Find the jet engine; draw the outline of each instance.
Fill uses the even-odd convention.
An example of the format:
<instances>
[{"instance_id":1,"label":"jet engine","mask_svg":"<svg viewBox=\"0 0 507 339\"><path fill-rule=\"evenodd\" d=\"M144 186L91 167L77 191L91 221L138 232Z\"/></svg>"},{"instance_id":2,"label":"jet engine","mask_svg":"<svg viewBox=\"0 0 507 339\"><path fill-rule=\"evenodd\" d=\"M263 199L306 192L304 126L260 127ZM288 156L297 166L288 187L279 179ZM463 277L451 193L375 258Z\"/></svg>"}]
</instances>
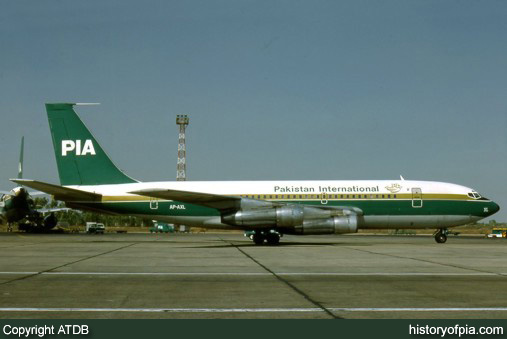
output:
<instances>
[{"instance_id":1,"label":"jet engine","mask_svg":"<svg viewBox=\"0 0 507 339\"><path fill-rule=\"evenodd\" d=\"M358 216L355 214L351 214L349 215L337 216L330 218L325 219L321 219L305 220L302 225L297 226L290 229L284 229L284 233L291 234L303 234L307 235L330 234L357 233L358 227Z\"/></svg>"},{"instance_id":2,"label":"jet engine","mask_svg":"<svg viewBox=\"0 0 507 339\"><path fill-rule=\"evenodd\" d=\"M58 220L54 213L51 213L43 219L43 225L44 229L48 230L54 228L57 224Z\"/></svg>"},{"instance_id":3,"label":"jet engine","mask_svg":"<svg viewBox=\"0 0 507 339\"><path fill-rule=\"evenodd\" d=\"M267 208L247 209L227 214L222 215L222 222L229 225L256 228L267 228L271 227L276 228L283 233L292 234L321 234L344 233L352 233L357 232L358 220L357 215L353 213L345 214L343 210L337 209L323 209L319 208L295 205L288 205L279 207Z\"/></svg>"},{"instance_id":4,"label":"jet engine","mask_svg":"<svg viewBox=\"0 0 507 339\"><path fill-rule=\"evenodd\" d=\"M301 225L305 219L316 218L324 218L332 216L332 211L309 207L296 205L287 205L289 206L284 206L268 208L248 209L242 210L229 214L222 215L222 222L230 225L239 226L266 227L291 227Z\"/></svg>"}]
</instances>

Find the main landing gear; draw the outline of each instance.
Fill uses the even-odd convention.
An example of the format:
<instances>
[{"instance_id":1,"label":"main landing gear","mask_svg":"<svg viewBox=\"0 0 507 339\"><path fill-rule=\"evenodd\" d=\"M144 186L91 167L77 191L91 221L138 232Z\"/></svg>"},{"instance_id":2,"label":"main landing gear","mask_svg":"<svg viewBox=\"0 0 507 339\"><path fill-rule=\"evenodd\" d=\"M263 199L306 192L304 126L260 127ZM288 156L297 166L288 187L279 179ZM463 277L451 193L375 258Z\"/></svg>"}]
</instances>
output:
<instances>
[{"instance_id":1,"label":"main landing gear","mask_svg":"<svg viewBox=\"0 0 507 339\"><path fill-rule=\"evenodd\" d=\"M434 234L435 240L438 243L444 243L447 241L447 237L448 231L447 229L440 229Z\"/></svg>"},{"instance_id":2,"label":"main landing gear","mask_svg":"<svg viewBox=\"0 0 507 339\"><path fill-rule=\"evenodd\" d=\"M265 240L266 241L268 245L278 245L280 241L280 239L282 235L278 232L275 230L257 230L252 232L254 232L254 233L250 235L250 237L256 245L263 245Z\"/></svg>"}]
</instances>

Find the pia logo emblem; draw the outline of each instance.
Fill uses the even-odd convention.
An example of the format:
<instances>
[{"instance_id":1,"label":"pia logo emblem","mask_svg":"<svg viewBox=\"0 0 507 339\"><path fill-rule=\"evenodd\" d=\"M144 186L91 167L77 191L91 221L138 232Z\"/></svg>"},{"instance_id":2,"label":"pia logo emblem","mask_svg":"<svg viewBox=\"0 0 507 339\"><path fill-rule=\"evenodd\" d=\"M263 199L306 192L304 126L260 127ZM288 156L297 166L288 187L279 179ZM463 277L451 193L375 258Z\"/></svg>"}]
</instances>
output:
<instances>
[{"instance_id":1,"label":"pia logo emblem","mask_svg":"<svg viewBox=\"0 0 507 339\"><path fill-rule=\"evenodd\" d=\"M62 140L61 147L62 152L62 156L67 156L67 152L74 152L76 156L87 155L94 155L96 154L92 140L88 139L83 142L82 144L82 140Z\"/></svg>"},{"instance_id":2,"label":"pia logo emblem","mask_svg":"<svg viewBox=\"0 0 507 339\"><path fill-rule=\"evenodd\" d=\"M390 185L392 186L386 186L385 188L391 192L392 193L396 193L400 191L401 191L402 187L400 184L394 183L392 184Z\"/></svg>"}]
</instances>

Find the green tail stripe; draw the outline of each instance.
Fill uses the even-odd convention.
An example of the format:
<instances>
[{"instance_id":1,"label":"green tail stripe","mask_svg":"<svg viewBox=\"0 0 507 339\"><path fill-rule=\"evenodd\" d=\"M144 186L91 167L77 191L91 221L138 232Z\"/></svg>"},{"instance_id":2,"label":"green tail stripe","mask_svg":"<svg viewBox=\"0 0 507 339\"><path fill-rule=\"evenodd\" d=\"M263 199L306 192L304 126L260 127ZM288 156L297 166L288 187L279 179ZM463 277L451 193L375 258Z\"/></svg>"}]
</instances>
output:
<instances>
[{"instance_id":1,"label":"green tail stripe","mask_svg":"<svg viewBox=\"0 0 507 339\"><path fill-rule=\"evenodd\" d=\"M46 107L49 123L61 185L96 185L109 184L132 183L137 181L131 178L118 169L110 159L73 109L74 103L47 103Z\"/></svg>"}]
</instances>

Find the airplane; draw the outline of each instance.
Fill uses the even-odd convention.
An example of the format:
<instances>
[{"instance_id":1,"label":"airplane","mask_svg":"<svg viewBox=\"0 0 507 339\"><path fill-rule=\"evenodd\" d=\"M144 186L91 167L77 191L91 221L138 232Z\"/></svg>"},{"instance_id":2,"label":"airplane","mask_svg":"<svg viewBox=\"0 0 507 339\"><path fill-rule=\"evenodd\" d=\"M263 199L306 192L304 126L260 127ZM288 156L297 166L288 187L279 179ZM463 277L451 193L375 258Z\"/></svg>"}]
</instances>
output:
<instances>
[{"instance_id":1,"label":"airplane","mask_svg":"<svg viewBox=\"0 0 507 339\"><path fill-rule=\"evenodd\" d=\"M47 103L46 107L60 181L59 185L34 180L16 179L12 181L52 195L58 200L64 201L67 207L105 213L124 214L176 224L219 229L238 229L251 232L254 243L276 245L284 234L306 235L354 233L361 229L437 229L434 236L436 243L444 243L447 239L448 228L474 222L496 213L500 208L495 202L482 196L471 188L450 183L426 181L401 180L309 181L195 181L140 182L128 176L113 163L73 109L78 103Z\"/></svg>"},{"instance_id":2,"label":"airplane","mask_svg":"<svg viewBox=\"0 0 507 339\"><path fill-rule=\"evenodd\" d=\"M8 224L8 231L12 231L12 224L17 223L20 230L29 231L46 231L50 230L56 226L58 219L53 213L57 211L66 210L68 208L37 209L31 195L45 194L41 192L28 192L23 186L17 186L9 192L1 192L0 203L0 219ZM18 179L22 180L23 172L24 137L22 136L21 143L20 157L18 167ZM48 215L44 216L47 212Z\"/></svg>"}]
</instances>

